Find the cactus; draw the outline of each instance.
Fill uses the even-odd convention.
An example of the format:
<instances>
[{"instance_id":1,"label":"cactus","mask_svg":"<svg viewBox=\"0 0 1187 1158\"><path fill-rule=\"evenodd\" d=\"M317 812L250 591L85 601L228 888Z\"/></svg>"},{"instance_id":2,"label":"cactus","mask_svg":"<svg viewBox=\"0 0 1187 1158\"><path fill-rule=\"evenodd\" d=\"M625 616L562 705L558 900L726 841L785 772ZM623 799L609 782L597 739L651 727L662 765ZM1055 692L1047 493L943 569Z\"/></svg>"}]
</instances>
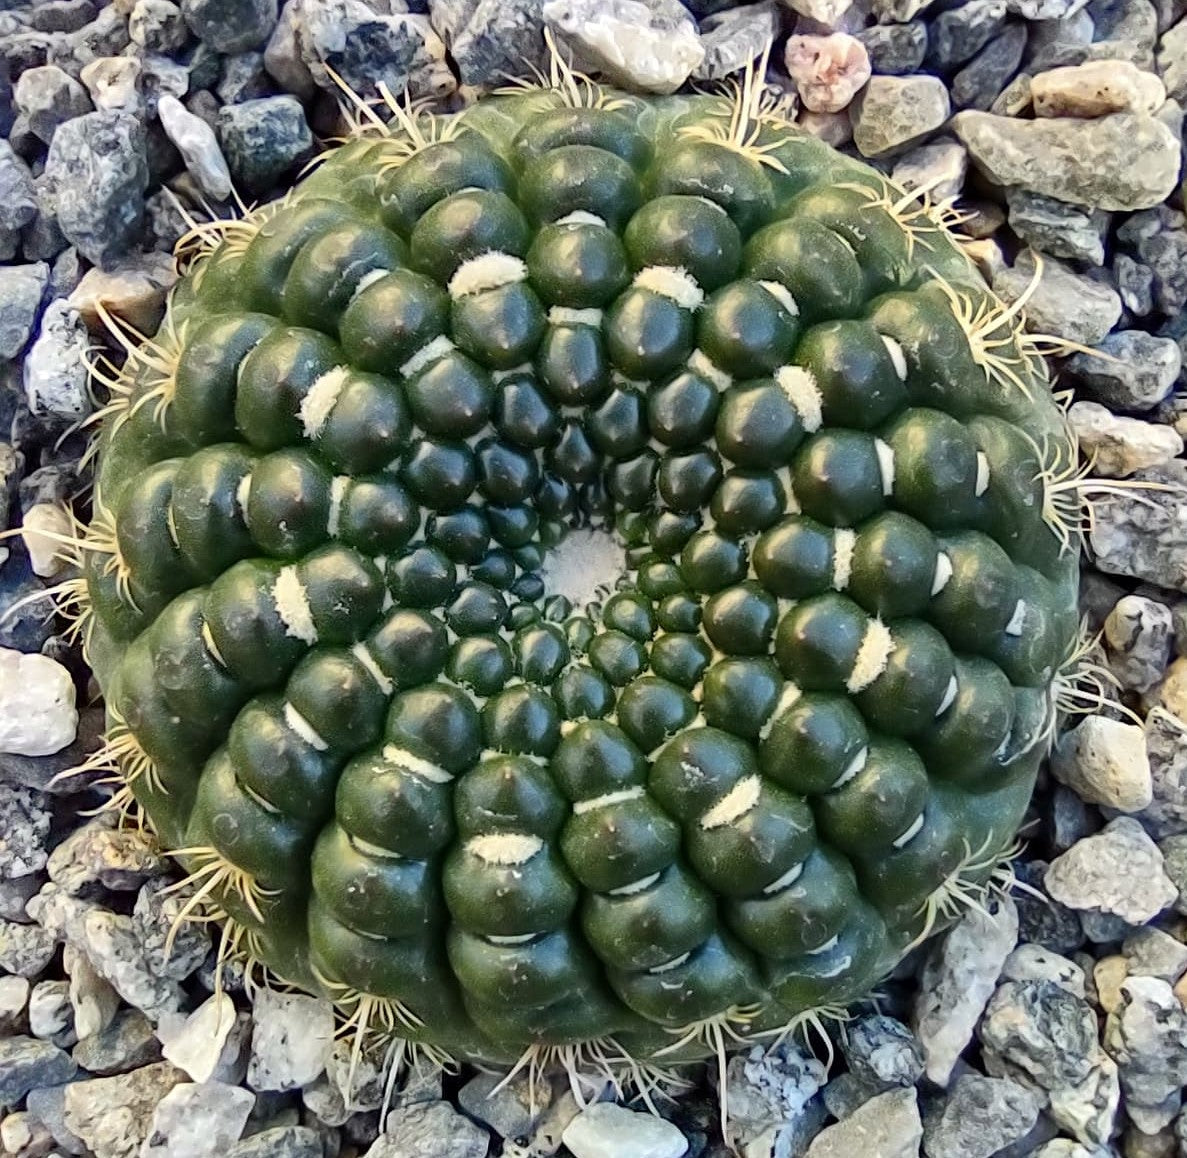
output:
<instances>
[{"instance_id":1,"label":"cactus","mask_svg":"<svg viewBox=\"0 0 1187 1158\"><path fill-rule=\"evenodd\" d=\"M985 288L948 227L952 215L793 128L751 75L730 95L653 100L613 94L559 65L551 82L438 119L397 102L353 105L357 132L284 198L235 220L197 224L178 255L189 267L153 340L113 323L127 353L101 415L93 521L78 540L88 654L108 704L108 746L91 762L119 779L116 807L137 808L191 874L182 916L221 919L223 956L240 954L337 1005L348 1027L433 1058L626 1075L645 1086L667 1066L721 1053L733 1042L774 1042L866 993L921 939L985 894L1016 836L1075 652L1080 474L1037 342ZM549 562L580 534L615 534L621 571L612 588L577 606L549 587Z\"/></svg>"}]
</instances>

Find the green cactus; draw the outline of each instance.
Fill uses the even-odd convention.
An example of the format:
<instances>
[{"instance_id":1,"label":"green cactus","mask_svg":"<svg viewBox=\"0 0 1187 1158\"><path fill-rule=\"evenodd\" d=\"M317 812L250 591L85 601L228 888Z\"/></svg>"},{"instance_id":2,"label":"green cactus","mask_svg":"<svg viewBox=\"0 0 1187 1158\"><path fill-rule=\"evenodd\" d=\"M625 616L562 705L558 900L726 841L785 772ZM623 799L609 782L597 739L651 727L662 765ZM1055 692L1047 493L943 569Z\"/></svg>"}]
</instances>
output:
<instances>
[{"instance_id":1,"label":"green cactus","mask_svg":"<svg viewBox=\"0 0 1187 1158\"><path fill-rule=\"evenodd\" d=\"M156 339L128 346L103 417L93 523L84 536L88 654L109 705L109 743L96 760L123 778L116 806L137 806L192 876L184 914L222 917L224 953L243 952L289 982L335 1000L348 1024L445 1058L646 1073L748 1041L769 1042L869 991L919 939L978 897L1013 839L1053 726L1063 663L1077 642L1076 482L1059 471L1076 458L1034 342L983 285L936 208L794 128L747 82L731 96L647 100L607 93L561 67L554 86L489 99L450 119L356 106L360 132L278 203L194 230L181 255L190 264ZM608 597L573 607L541 577L565 536L586 527L613 529L622 543L622 576Z\"/></svg>"}]
</instances>

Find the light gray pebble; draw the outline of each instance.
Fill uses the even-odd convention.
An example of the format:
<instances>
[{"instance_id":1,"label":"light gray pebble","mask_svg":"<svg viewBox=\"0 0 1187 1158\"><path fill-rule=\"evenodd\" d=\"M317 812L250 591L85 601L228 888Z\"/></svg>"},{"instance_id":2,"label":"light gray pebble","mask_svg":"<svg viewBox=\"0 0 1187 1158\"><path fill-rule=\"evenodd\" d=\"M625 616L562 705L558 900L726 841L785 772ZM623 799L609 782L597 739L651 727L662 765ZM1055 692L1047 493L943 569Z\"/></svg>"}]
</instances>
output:
<instances>
[{"instance_id":1,"label":"light gray pebble","mask_svg":"<svg viewBox=\"0 0 1187 1158\"><path fill-rule=\"evenodd\" d=\"M204 1083L184 1083L174 1086L155 1106L148 1134L140 1151L140 1158L221 1158L230 1146L239 1140L255 1102L255 1095L248 1090L213 1081Z\"/></svg>"},{"instance_id":2,"label":"light gray pebble","mask_svg":"<svg viewBox=\"0 0 1187 1158\"><path fill-rule=\"evenodd\" d=\"M180 98L185 95L189 87L189 76L187 67L169 56L158 54L145 54L141 59L141 90L144 100L144 115L150 119L156 116L160 98L167 94ZM160 157L159 147L149 149L148 158L159 166L164 158ZM161 175L154 172L154 182Z\"/></svg>"},{"instance_id":3,"label":"light gray pebble","mask_svg":"<svg viewBox=\"0 0 1187 1158\"><path fill-rule=\"evenodd\" d=\"M408 1105L394 1110L386 1121L386 1131L366 1152L365 1158L441 1158L483 1158L487 1154L490 1140L486 1133L444 1101Z\"/></svg>"},{"instance_id":4,"label":"light gray pebble","mask_svg":"<svg viewBox=\"0 0 1187 1158\"><path fill-rule=\"evenodd\" d=\"M71 72L100 56L111 56L121 54L131 43L128 32L126 10L121 3L101 8L94 20L65 37L56 40L50 52L51 62L58 63Z\"/></svg>"},{"instance_id":5,"label":"light gray pebble","mask_svg":"<svg viewBox=\"0 0 1187 1158\"><path fill-rule=\"evenodd\" d=\"M38 1038L49 1041L61 1048L65 1049L75 1044L77 1037L74 1031L72 1006L70 1002L68 982L57 980L43 980L34 985L30 994L28 1012L30 1034Z\"/></svg>"},{"instance_id":6,"label":"light gray pebble","mask_svg":"<svg viewBox=\"0 0 1187 1158\"><path fill-rule=\"evenodd\" d=\"M841 1045L851 1073L867 1081L898 1085L913 1085L923 1073L924 1066L922 1049L914 1034L906 1025L892 1017L876 1014L863 1016L847 1024Z\"/></svg>"},{"instance_id":7,"label":"light gray pebble","mask_svg":"<svg viewBox=\"0 0 1187 1158\"><path fill-rule=\"evenodd\" d=\"M1159 841L1159 847L1164 859L1164 870L1175 886L1179 891L1179 895L1174 904L1175 911L1181 914L1187 915L1187 832L1165 837Z\"/></svg>"},{"instance_id":8,"label":"light gray pebble","mask_svg":"<svg viewBox=\"0 0 1187 1158\"><path fill-rule=\"evenodd\" d=\"M52 818L48 800L43 794L32 789L11 785L0 792L0 880L24 877L37 872L45 866L48 856L47 842Z\"/></svg>"},{"instance_id":9,"label":"light gray pebble","mask_svg":"<svg viewBox=\"0 0 1187 1158\"><path fill-rule=\"evenodd\" d=\"M913 149L897 160L892 171L893 180L908 190L917 189L927 190L931 199L936 202L959 197L963 189L968 166L967 152L960 143L952 139L941 139Z\"/></svg>"},{"instance_id":10,"label":"light gray pebble","mask_svg":"<svg viewBox=\"0 0 1187 1158\"><path fill-rule=\"evenodd\" d=\"M1084 970L1073 960L1032 943L1026 943L1018 946L1007 958L1003 966L1001 977L1003 981L1051 981L1059 985L1078 998L1085 998L1086 980Z\"/></svg>"},{"instance_id":11,"label":"light gray pebble","mask_svg":"<svg viewBox=\"0 0 1187 1158\"><path fill-rule=\"evenodd\" d=\"M237 1143L228 1150L225 1158L324 1158L320 1135L315 1130L300 1126L282 1126L261 1131Z\"/></svg>"},{"instance_id":12,"label":"light gray pebble","mask_svg":"<svg viewBox=\"0 0 1187 1158\"><path fill-rule=\"evenodd\" d=\"M25 1019L25 1012L28 1004L31 988L28 978L6 973L0 976L0 1036L10 1036L16 1033Z\"/></svg>"},{"instance_id":13,"label":"light gray pebble","mask_svg":"<svg viewBox=\"0 0 1187 1158\"><path fill-rule=\"evenodd\" d=\"M145 883L138 893L132 914L132 927L147 966L155 975L181 982L197 971L210 949L211 941L209 930L202 922L184 921L178 924L179 916L188 900L189 892L174 891L171 882L155 879Z\"/></svg>"},{"instance_id":14,"label":"light gray pebble","mask_svg":"<svg viewBox=\"0 0 1187 1158\"><path fill-rule=\"evenodd\" d=\"M1130 977L1121 983L1122 1003L1120 1009L1108 1017L1103 1038L1106 1050L1117 1061L1128 1110L1135 1105L1158 1111L1187 1084L1187 1011L1166 981L1153 977Z\"/></svg>"},{"instance_id":15,"label":"light gray pebble","mask_svg":"<svg viewBox=\"0 0 1187 1158\"><path fill-rule=\"evenodd\" d=\"M1171 905L1178 893L1163 871L1161 853L1136 819L1119 817L1110 822L1100 834L1086 838L1051 863L1045 875L1046 887L1052 898L1074 909L1118 918L1132 924L1143 924Z\"/></svg>"},{"instance_id":16,"label":"light gray pebble","mask_svg":"<svg viewBox=\"0 0 1187 1158\"><path fill-rule=\"evenodd\" d=\"M63 1085L33 1088L26 1099L26 1108L32 1119L49 1131L59 1150L66 1154L77 1155L89 1155L87 1145L65 1125L65 1092L68 1087Z\"/></svg>"},{"instance_id":17,"label":"light gray pebble","mask_svg":"<svg viewBox=\"0 0 1187 1158\"><path fill-rule=\"evenodd\" d=\"M967 110L955 116L952 127L990 181L1002 186L1019 186L1047 196L1097 209L1120 210L1147 208L1164 200L1174 189L1178 173L1178 141L1163 123L1145 114L1122 113L1086 121L1063 118L1026 120Z\"/></svg>"},{"instance_id":18,"label":"light gray pebble","mask_svg":"<svg viewBox=\"0 0 1187 1158\"><path fill-rule=\"evenodd\" d=\"M0 360L17 358L28 342L39 316L49 277L49 267L44 261L31 264L7 266L0 282Z\"/></svg>"},{"instance_id":19,"label":"light gray pebble","mask_svg":"<svg viewBox=\"0 0 1187 1158\"><path fill-rule=\"evenodd\" d=\"M1110 669L1127 689L1139 692L1147 691L1161 680L1172 655L1174 626L1171 609L1163 602L1137 594L1129 594L1119 600L1105 620L1103 633Z\"/></svg>"},{"instance_id":20,"label":"light gray pebble","mask_svg":"<svg viewBox=\"0 0 1187 1158\"><path fill-rule=\"evenodd\" d=\"M1181 101L1187 98L1187 18L1184 18L1163 34L1158 47L1157 58L1157 66L1171 98Z\"/></svg>"},{"instance_id":21,"label":"light gray pebble","mask_svg":"<svg viewBox=\"0 0 1187 1158\"><path fill-rule=\"evenodd\" d=\"M1044 1101L1033 1091L1007 1079L986 1077L970 1072L958 1078L948 1093L925 1112L923 1119L923 1150L927 1158L988 1158L1028 1135L1036 1121Z\"/></svg>"},{"instance_id":22,"label":"light gray pebble","mask_svg":"<svg viewBox=\"0 0 1187 1158\"><path fill-rule=\"evenodd\" d=\"M1135 931L1123 943L1122 952L1127 960L1128 973L1132 976L1154 976L1174 985L1187 969L1187 945L1162 929L1154 927L1145 927Z\"/></svg>"},{"instance_id":23,"label":"light gray pebble","mask_svg":"<svg viewBox=\"0 0 1187 1158\"><path fill-rule=\"evenodd\" d=\"M142 1011L155 1020L182 1007L184 994L177 982L154 972L146 959L143 945L132 917L94 908L83 916L77 942L99 974L132 1006Z\"/></svg>"},{"instance_id":24,"label":"light gray pebble","mask_svg":"<svg viewBox=\"0 0 1187 1158\"><path fill-rule=\"evenodd\" d=\"M96 4L91 0L41 0L28 14L29 26L39 31L67 33L77 31L96 18Z\"/></svg>"},{"instance_id":25,"label":"light gray pebble","mask_svg":"<svg viewBox=\"0 0 1187 1158\"><path fill-rule=\"evenodd\" d=\"M85 89L74 77L55 65L47 65L27 70L21 74L13 89L15 107L26 117L30 130L47 145L61 124L91 111L92 105Z\"/></svg>"},{"instance_id":26,"label":"light gray pebble","mask_svg":"<svg viewBox=\"0 0 1187 1158\"><path fill-rule=\"evenodd\" d=\"M188 38L189 32L180 8L170 0L137 0L129 14L128 29L131 41L150 53L169 53L180 49Z\"/></svg>"},{"instance_id":27,"label":"light gray pebble","mask_svg":"<svg viewBox=\"0 0 1187 1158\"><path fill-rule=\"evenodd\" d=\"M929 29L928 64L940 71L949 70L970 60L1005 24L1007 16L1007 0L970 0L958 7L939 12L931 22Z\"/></svg>"},{"instance_id":28,"label":"light gray pebble","mask_svg":"<svg viewBox=\"0 0 1187 1158\"><path fill-rule=\"evenodd\" d=\"M231 175L214 131L207 122L189 111L172 95L163 95L158 102L158 116L166 134L180 152L187 167L205 193L216 200L221 201L229 197L232 189Z\"/></svg>"},{"instance_id":29,"label":"light gray pebble","mask_svg":"<svg viewBox=\"0 0 1187 1158\"><path fill-rule=\"evenodd\" d=\"M289 994L261 990L256 993L253 1010L254 1024L247 1081L255 1091L283 1091L307 1085L322 1073L333 1043L334 1027L333 1009L328 1001L303 994Z\"/></svg>"},{"instance_id":30,"label":"light gray pebble","mask_svg":"<svg viewBox=\"0 0 1187 1158\"><path fill-rule=\"evenodd\" d=\"M278 0L181 0L181 11L193 34L220 54L229 54L241 52L261 46L266 42L276 23L278 12Z\"/></svg>"},{"instance_id":31,"label":"light gray pebble","mask_svg":"<svg viewBox=\"0 0 1187 1158\"><path fill-rule=\"evenodd\" d=\"M822 1090L820 1096L829 1115L840 1121L846 1119L874 1097L895 1087L883 1082L870 1080L859 1077L851 1072L841 1072L827 1083Z\"/></svg>"},{"instance_id":32,"label":"light gray pebble","mask_svg":"<svg viewBox=\"0 0 1187 1158\"><path fill-rule=\"evenodd\" d=\"M1141 411L1152 409L1174 388L1183 363L1179 345L1170 338L1154 336L1139 330L1126 330L1109 334L1097 346L1108 358L1100 358L1077 352L1066 362L1067 370L1083 392L1110 407L1118 410Z\"/></svg>"},{"instance_id":33,"label":"light gray pebble","mask_svg":"<svg viewBox=\"0 0 1187 1158\"><path fill-rule=\"evenodd\" d=\"M301 103L289 95L255 100L223 108L219 114L218 137L231 174L243 189L256 194L269 188L312 149L312 137Z\"/></svg>"},{"instance_id":34,"label":"light gray pebble","mask_svg":"<svg viewBox=\"0 0 1187 1158\"><path fill-rule=\"evenodd\" d=\"M947 87L939 78L925 75L904 76L873 76L851 107L854 141L859 152L866 158L881 157L901 150L927 136L944 124L948 118L950 107Z\"/></svg>"},{"instance_id":35,"label":"light gray pebble","mask_svg":"<svg viewBox=\"0 0 1187 1158\"><path fill-rule=\"evenodd\" d=\"M1097 402L1078 401L1069 409L1068 418L1084 457L1092 462L1094 475L1100 477L1125 477L1138 471L1165 463L1181 454L1184 446L1182 437L1172 426L1116 414ZM1146 690L1138 685L1149 673L1143 666L1146 656L1143 652L1124 676L1113 663L1113 670L1123 678L1138 681L1125 684L1135 690ZM1125 663L1125 657L1119 654L1114 657L1118 663ZM1162 673L1161 668L1150 682L1156 682Z\"/></svg>"},{"instance_id":36,"label":"light gray pebble","mask_svg":"<svg viewBox=\"0 0 1187 1158\"><path fill-rule=\"evenodd\" d=\"M574 1117L563 1133L563 1141L574 1158L680 1158L688 1151L688 1141L674 1124L659 1117L607 1102L590 1104Z\"/></svg>"},{"instance_id":37,"label":"light gray pebble","mask_svg":"<svg viewBox=\"0 0 1187 1158\"><path fill-rule=\"evenodd\" d=\"M859 1154L869 1158L917 1158L923 1131L915 1088L901 1088L884 1092L872 1097L843 1120L825 1129L812 1141L807 1150L807 1158L851 1158Z\"/></svg>"},{"instance_id":38,"label":"light gray pebble","mask_svg":"<svg viewBox=\"0 0 1187 1158\"><path fill-rule=\"evenodd\" d=\"M943 938L934 943L925 961L913 1009L913 1026L921 1047L929 1080L942 1087L947 1084L959 1057L970 1041L1006 959L1017 943L1019 927L1016 904L1009 897L1001 899L994 908L983 912L972 909L961 918Z\"/></svg>"},{"instance_id":39,"label":"light gray pebble","mask_svg":"<svg viewBox=\"0 0 1187 1158\"><path fill-rule=\"evenodd\" d=\"M0 1039L0 1106L14 1106L34 1088L57 1085L71 1080L78 1070L69 1055L53 1044L30 1037L18 1036Z\"/></svg>"},{"instance_id":40,"label":"light gray pebble","mask_svg":"<svg viewBox=\"0 0 1187 1158\"><path fill-rule=\"evenodd\" d=\"M744 67L759 56L765 47L779 35L780 27L779 7L774 0L765 0L760 3L725 9L708 16L700 22L699 33L705 52L703 60L694 70L692 78L700 80L714 80L724 78Z\"/></svg>"},{"instance_id":41,"label":"light gray pebble","mask_svg":"<svg viewBox=\"0 0 1187 1158\"><path fill-rule=\"evenodd\" d=\"M124 1009L118 1012L110 1024L101 1031L79 1039L72 1052L73 1058L80 1067L97 1076L109 1076L130 1071L159 1061L161 1057L161 1048L152 1024L141 1012L133 1009Z\"/></svg>"},{"instance_id":42,"label":"light gray pebble","mask_svg":"<svg viewBox=\"0 0 1187 1158\"><path fill-rule=\"evenodd\" d=\"M1104 262L1104 240L1112 217L1106 211L1073 205L1020 188L1011 188L1006 191L1010 226L1024 242L1043 253L1097 265Z\"/></svg>"},{"instance_id":43,"label":"light gray pebble","mask_svg":"<svg viewBox=\"0 0 1187 1158\"><path fill-rule=\"evenodd\" d=\"M143 1067L124 1074L75 1082L65 1088L63 1104L63 1120L65 1127L80 1138L94 1153L96 1158L134 1158L147 1137L155 1107L170 1090L184 1080L184 1075L168 1063L162 1062Z\"/></svg>"},{"instance_id":44,"label":"light gray pebble","mask_svg":"<svg viewBox=\"0 0 1187 1158\"><path fill-rule=\"evenodd\" d=\"M0 1120L0 1145L5 1153L16 1158L39 1158L50 1153L54 1147L54 1139L46 1127L26 1111L12 1113Z\"/></svg>"},{"instance_id":45,"label":"light gray pebble","mask_svg":"<svg viewBox=\"0 0 1187 1158\"><path fill-rule=\"evenodd\" d=\"M1027 40L1026 26L1021 21L1008 24L953 77L951 87L952 102L957 108L987 111L1018 71L1023 57Z\"/></svg>"},{"instance_id":46,"label":"light gray pebble","mask_svg":"<svg viewBox=\"0 0 1187 1158\"><path fill-rule=\"evenodd\" d=\"M1155 303L1162 312L1172 316L1180 313L1187 304L1187 231L1181 214L1173 213L1163 207L1145 214L1136 214L1117 231L1119 240L1132 245L1137 255L1151 272Z\"/></svg>"},{"instance_id":47,"label":"light gray pebble","mask_svg":"<svg viewBox=\"0 0 1187 1158\"><path fill-rule=\"evenodd\" d=\"M526 75L532 66L547 72L547 55L543 37L542 2L534 0L467 0L463 3L447 4L435 1L430 9L433 26L446 41L462 84L479 91L488 90L505 83L507 76Z\"/></svg>"},{"instance_id":48,"label":"light gray pebble","mask_svg":"<svg viewBox=\"0 0 1187 1158\"><path fill-rule=\"evenodd\" d=\"M922 21L913 21L905 24L877 24L859 31L854 35L865 45L873 73L881 75L902 75L916 72L922 66L928 47L927 25Z\"/></svg>"},{"instance_id":49,"label":"light gray pebble","mask_svg":"<svg viewBox=\"0 0 1187 1158\"><path fill-rule=\"evenodd\" d=\"M1135 472L1133 480L1154 482L1158 487L1134 493L1104 496L1093 504L1093 524L1089 530L1088 541L1096 567L1105 572L1144 580L1165 588L1187 592L1187 509L1180 498L1187 485L1187 461L1176 459L1162 465Z\"/></svg>"},{"instance_id":50,"label":"light gray pebble","mask_svg":"<svg viewBox=\"0 0 1187 1158\"><path fill-rule=\"evenodd\" d=\"M54 135L46 161L45 174L55 202L58 223L65 237L89 260L103 266L126 252L140 235L144 215L144 192L148 182L144 128L134 116L123 112L93 112L66 122Z\"/></svg>"},{"instance_id":51,"label":"light gray pebble","mask_svg":"<svg viewBox=\"0 0 1187 1158\"><path fill-rule=\"evenodd\" d=\"M1144 317L1151 313L1154 307L1154 274L1151 268L1126 254L1118 253L1113 258L1113 279L1125 308L1137 317Z\"/></svg>"},{"instance_id":52,"label":"light gray pebble","mask_svg":"<svg viewBox=\"0 0 1187 1158\"><path fill-rule=\"evenodd\" d=\"M54 955L56 944L52 934L36 925L19 924L11 921L0 920L0 968L10 973L29 978L35 977L45 969Z\"/></svg>"},{"instance_id":53,"label":"light gray pebble","mask_svg":"<svg viewBox=\"0 0 1187 1158\"><path fill-rule=\"evenodd\" d=\"M1050 257L1043 261L1037 286L1026 303L1027 328L1084 345L1095 345L1103 341L1121 316L1121 300L1112 288L1078 273L1066 263ZM1027 291L1035 277L1037 266L1034 252L1024 251L1013 266L994 278L993 290L1011 304Z\"/></svg>"},{"instance_id":54,"label":"light gray pebble","mask_svg":"<svg viewBox=\"0 0 1187 1158\"><path fill-rule=\"evenodd\" d=\"M219 78L215 87L218 100L226 104L235 104L272 95L274 87L266 72L262 53L253 51L223 57Z\"/></svg>"},{"instance_id":55,"label":"light gray pebble","mask_svg":"<svg viewBox=\"0 0 1187 1158\"><path fill-rule=\"evenodd\" d=\"M1070 789L1058 783L1052 791L1050 821L1052 846L1056 852L1065 851L1079 840L1096 832L1101 826L1099 811Z\"/></svg>"},{"instance_id":56,"label":"light gray pebble","mask_svg":"<svg viewBox=\"0 0 1187 1158\"><path fill-rule=\"evenodd\" d=\"M503 1138L513 1139L529 1135L535 1128L543 1112L548 1106L547 1096L538 1090L533 1090L527 1079L505 1082L504 1075L479 1073L458 1090L458 1105L471 1117L488 1126Z\"/></svg>"},{"instance_id":57,"label":"light gray pebble","mask_svg":"<svg viewBox=\"0 0 1187 1158\"><path fill-rule=\"evenodd\" d=\"M1062 735L1051 756L1051 771L1060 782L1070 787L1085 801L1128 813L1140 812L1152 802L1152 779L1142 726L1094 713L1084 716L1071 730Z\"/></svg>"},{"instance_id":58,"label":"light gray pebble","mask_svg":"<svg viewBox=\"0 0 1187 1158\"><path fill-rule=\"evenodd\" d=\"M309 100L316 90L316 85L312 74L302 58L298 37L299 7L297 3L291 2L282 6L277 23L264 50L264 64L267 71L284 90L303 100Z\"/></svg>"}]
</instances>

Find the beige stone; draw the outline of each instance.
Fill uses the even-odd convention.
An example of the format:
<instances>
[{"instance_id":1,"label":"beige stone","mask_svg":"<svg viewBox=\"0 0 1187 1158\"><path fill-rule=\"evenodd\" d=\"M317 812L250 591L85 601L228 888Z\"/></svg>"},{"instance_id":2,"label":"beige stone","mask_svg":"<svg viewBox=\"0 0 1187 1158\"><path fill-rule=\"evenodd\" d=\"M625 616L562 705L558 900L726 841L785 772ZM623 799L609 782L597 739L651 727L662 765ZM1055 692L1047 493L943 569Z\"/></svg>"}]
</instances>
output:
<instances>
[{"instance_id":1,"label":"beige stone","mask_svg":"<svg viewBox=\"0 0 1187 1158\"><path fill-rule=\"evenodd\" d=\"M1093 118L1119 112L1153 113L1166 99L1165 87L1158 77L1142 70L1125 60L1100 60L1077 65L1057 68L1038 74L1031 79L1030 92L1036 116Z\"/></svg>"},{"instance_id":2,"label":"beige stone","mask_svg":"<svg viewBox=\"0 0 1187 1158\"><path fill-rule=\"evenodd\" d=\"M1093 970L1093 975L1099 1006L1107 1013L1113 1014L1121 1007L1122 1001L1121 986L1128 976L1128 965L1125 957L1119 954L1105 957L1097 961Z\"/></svg>"}]
</instances>

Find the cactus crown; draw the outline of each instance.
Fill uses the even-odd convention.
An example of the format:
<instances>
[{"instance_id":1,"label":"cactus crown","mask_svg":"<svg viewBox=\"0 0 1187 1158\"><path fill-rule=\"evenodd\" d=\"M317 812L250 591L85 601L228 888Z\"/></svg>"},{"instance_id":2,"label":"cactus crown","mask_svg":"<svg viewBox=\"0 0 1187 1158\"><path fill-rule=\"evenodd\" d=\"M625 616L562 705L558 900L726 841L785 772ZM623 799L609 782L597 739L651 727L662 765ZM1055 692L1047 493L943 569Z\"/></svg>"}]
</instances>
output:
<instances>
[{"instance_id":1,"label":"cactus crown","mask_svg":"<svg viewBox=\"0 0 1187 1158\"><path fill-rule=\"evenodd\" d=\"M669 1066L750 1041L777 1041L866 993L921 936L977 898L1016 831L1051 726L1061 664L1076 641L1076 562L1064 491L1049 488L1075 454L1031 343L982 285L947 228L951 212L911 197L782 120L751 75L732 97L647 100L603 91L563 68L538 89L494 97L444 121L394 101L353 107L358 132L283 199L232 222L197 225L181 247L188 271L154 340L121 330L128 360L107 373L93 523L77 545L85 568L89 652L112 723L104 763L191 874L182 915L223 919L221 959L239 952L336 1003L359 1040L391 1040L400 1055L608 1071L649 1090ZM614 540L619 574L606 590L577 606L549 586L549 565L579 531Z\"/></svg>"}]
</instances>

